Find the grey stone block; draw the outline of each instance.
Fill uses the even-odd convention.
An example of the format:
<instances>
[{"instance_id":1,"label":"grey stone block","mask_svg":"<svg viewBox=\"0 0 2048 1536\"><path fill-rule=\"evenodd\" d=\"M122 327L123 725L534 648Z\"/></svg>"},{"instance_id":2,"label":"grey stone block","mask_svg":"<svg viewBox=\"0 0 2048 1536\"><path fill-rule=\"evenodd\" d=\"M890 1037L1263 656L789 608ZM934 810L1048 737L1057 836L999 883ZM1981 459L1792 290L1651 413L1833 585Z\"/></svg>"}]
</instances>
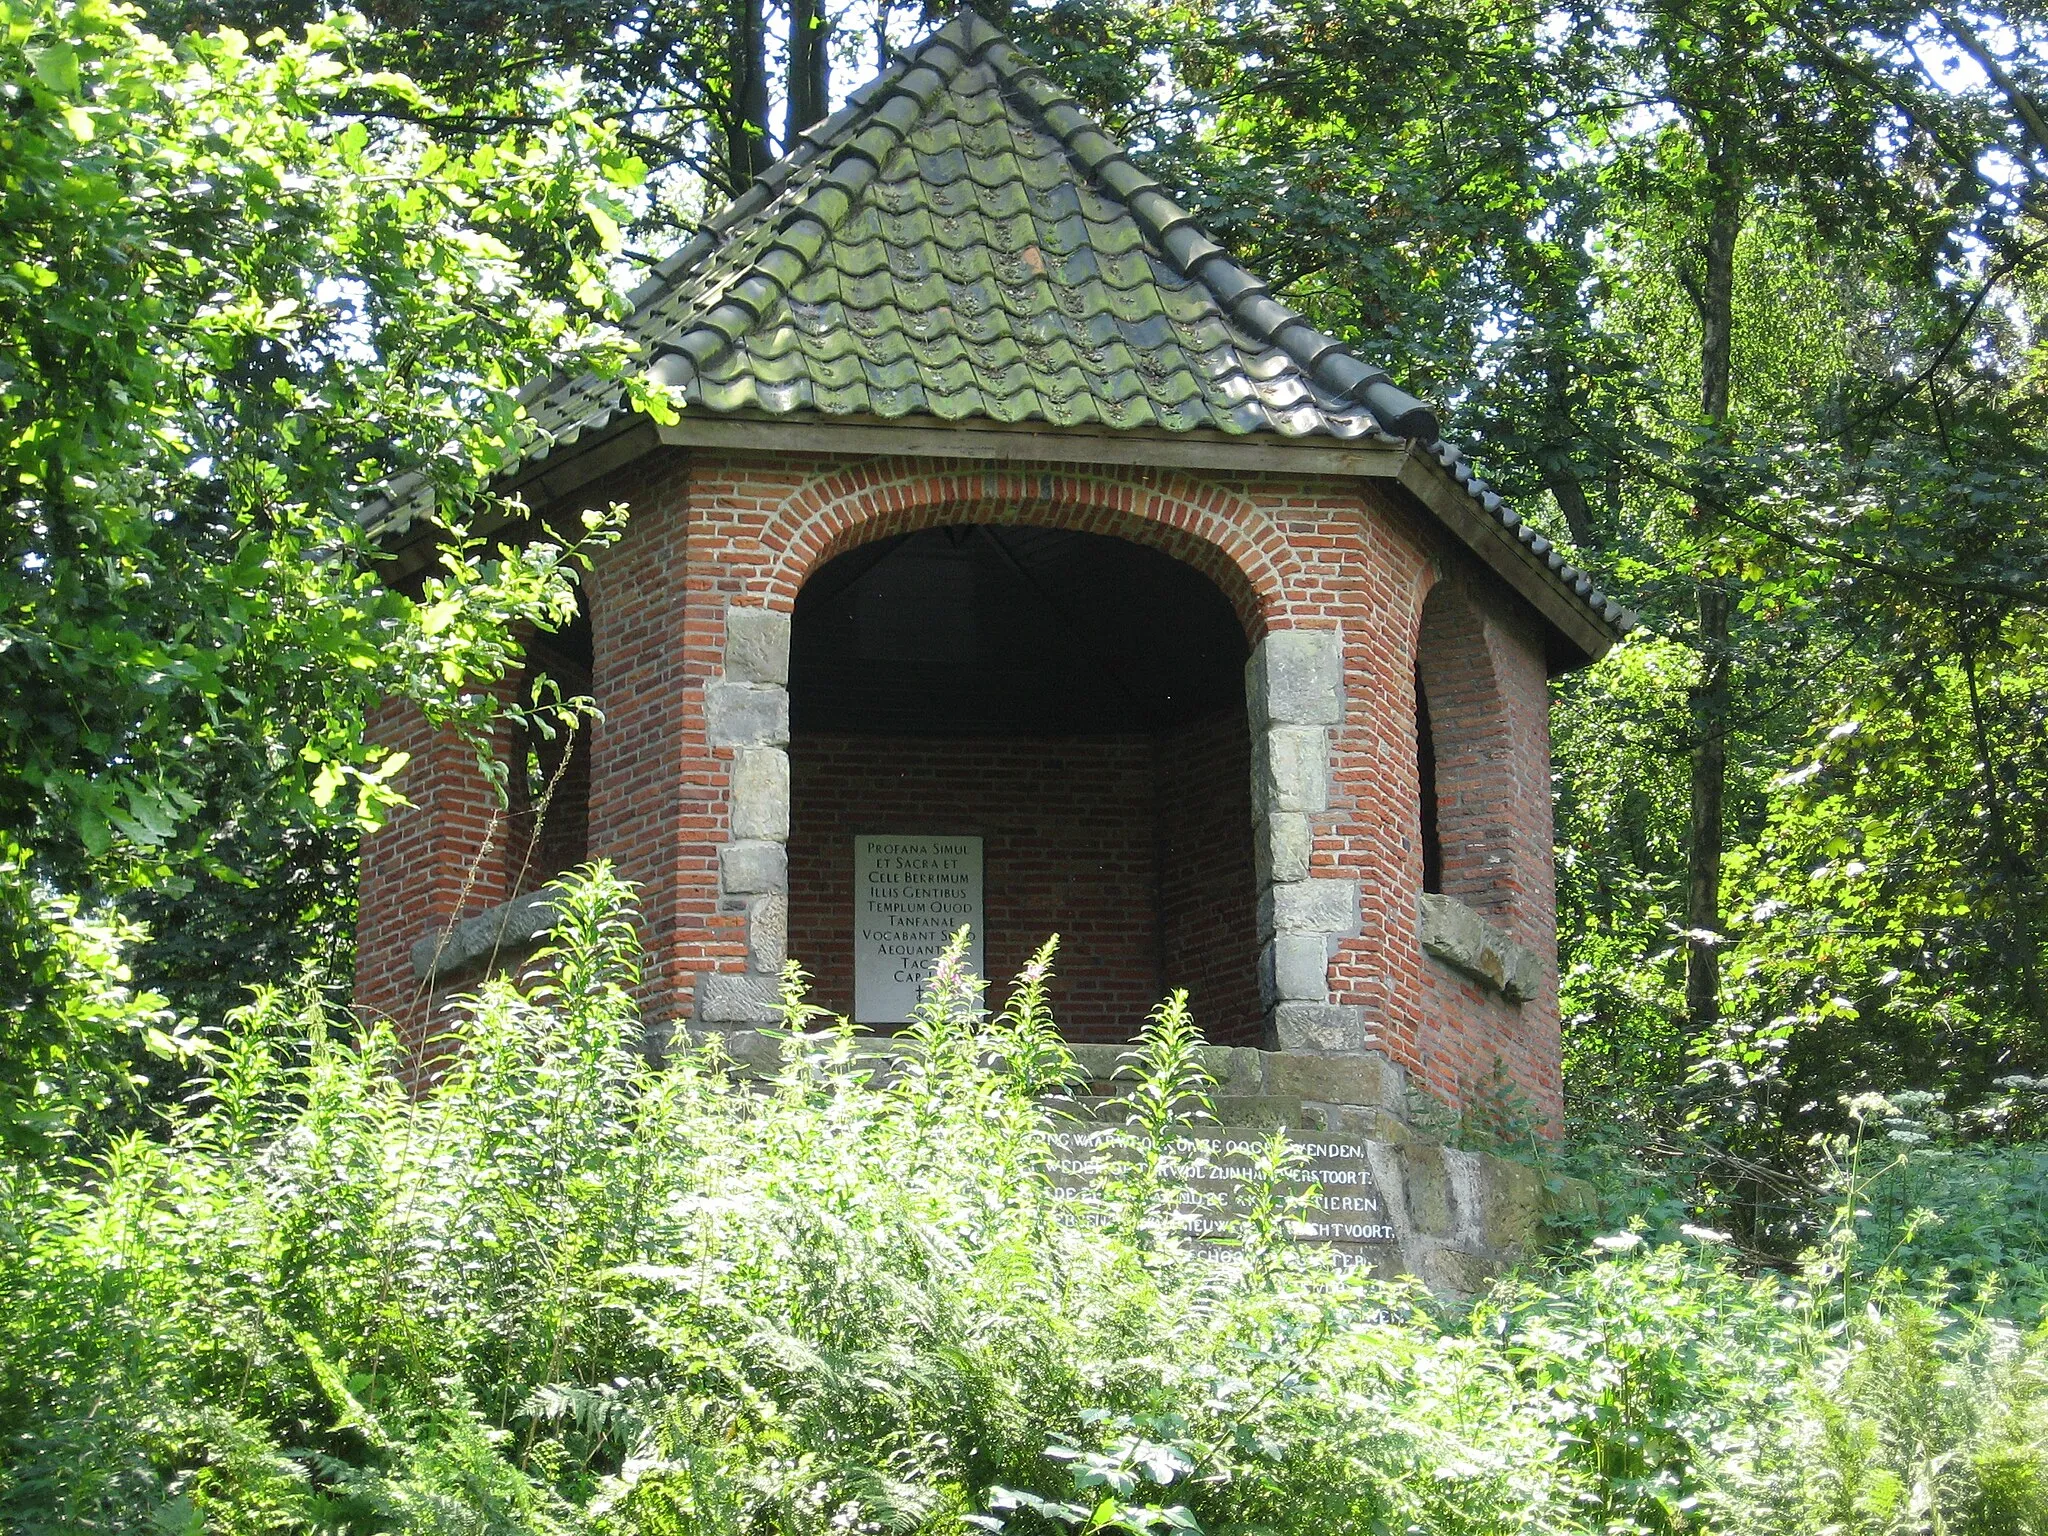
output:
<instances>
[{"instance_id":1,"label":"grey stone block","mask_svg":"<svg viewBox=\"0 0 2048 1536\"><path fill-rule=\"evenodd\" d=\"M694 1014L699 1022L707 1024L768 1024L780 1022L781 1014L778 979L771 975L706 972L696 976Z\"/></svg>"},{"instance_id":2,"label":"grey stone block","mask_svg":"<svg viewBox=\"0 0 2048 1536\"><path fill-rule=\"evenodd\" d=\"M1275 1049L1282 1052L1293 1051L1341 1053L1364 1049L1366 1032L1363 1009L1355 1005L1338 1005L1325 1003L1281 1002L1273 1008L1270 1026Z\"/></svg>"},{"instance_id":3,"label":"grey stone block","mask_svg":"<svg viewBox=\"0 0 2048 1536\"><path fill-rule=\"evenodd\" d=\"M1216 1081L1216 1093L1230 1095L1257 1095L1263 1091L1263 1074L1260 1051L1247 1047L1203 1046L1198 1050L1198 1060ZM1125 1065L1123 1059L1134 1047L1130 1044L1075 1043L1067 1047L1090 1085L1115 1086L1118 1068Z\"/></svg>"},{"instance_id":4,"label":"grey stone block","mask_svg":"<svg viewBox=\"0 0 2048 1536\"><path fill-rule=\"evenodd\" d=\"M1518 943L1457 898L1425 892L1420 899L1421 945L1426 952L1464 973L1493 987L1510 1001L1520 1003L1540 995L1544 966L1540 955Z\"/></svg>"},{"instance_id":5,"label":"grey stone block","mask_svg":"<svg viewBox=\"0 0 2048 1536\"><path fill-rule=\"evenodd\" d=\"M1335 725L1342 721L1344 708L1344 667L1341 635L1335 631L1287 630L1270 632L1255 649L1247 667L1247 702L1253 724Z\"/></svg>"},{"instance_id":6,"label":"grey stone block","mask_svg":"<svg viewBox=\"0 0 2048 1536\"><path fill-rule=\"evenodd\" d=\"M1329 755L1327 730L1317 726L1274 725L1259 733L1254 743L1254 814L1322 812L1328 808Z\"/></svg>"},{"instance_id":7,"label":"grey stone block","mask_svg":"<svg viewBox=\"0 0 2048 1536\"><path fill-rule=\"evenodd\" d=\"M1484 1246L1484 1218L1486 1197L1481 1154L1447 1146L1441 1152L1452 1215L1454 1240L1465 1248L1476 1249Z\"/></svg>"},{"instance_id":8,"label":"grey stone block","mask_svg":"<svg viewBox=\"0 0 2048 1536\"><path fill-rule=\"evenodd\" d=\"M787 955L788 905L786 896L778 893L756 896L749 901L747 920L748 967L754 972L779 975Z\"/></svg>"},{"instance_id":9,"label":"grey stone block","mask_svg":"<svg viewBox=\"0 0 2048 1536\"><path fill-rule=\"evenodd\" d=\"M746 895L786 893L788 882L787 848L782 842L755 840L727 844L720 851L721 889L727 895Z\"/></svg>"},{"instance_id":10,"label":"grey stone block","mask_svg":"<svg viewBox=\"0 0 2048 1536\"><path fill-rule=\"evenodd\" d=\"M1225 1095L1256 1095L1262 1092L1264 1077L1261 1052L1249 1047L1203 1047L1200 1058L1204 1065L1217 1080L1217 1093Z\"/></svg>"},{"instance_id":11,"label":"grey stone block","mask_svg":"<svg viewBox=\"0 0 2048 1536\"><path fill-rule=\"evenodd\" d=\"M779 746L788 743L790 708L788 691L783 687L715 681L705 686L704 696L707 740L712 747Z\"/></svg>"},{"instance_id":12,"label":"grey stone block","mask_svg":"<svg viewBox=\"0 0 2048 1536\"><path fill-rule=\"evenodd\" d=\"M1328 1056L1275 1053L1266 1057L1266 1080L1268 1091L1329 1104L1371 1107L1377 1112L1397 1111L1403 1106L1404 1073L1375 1050L1349 1056Z\"/></svg>"},{"instance_id":13,"label":"grey stone block","mask_svg":"<svg viewBox=\"0 0 2048 1536\"><path fill-rule=\"evenodd\" d=\"M1466 1298L1478 1295L1498 1276L1502 1266L1499 1256L1425 1242L1417 1244L1418 1252L1410 1269L1430 1290L1443 1295Z\"/></svg>"},{"instance_id":14,"label":"grey stone block","mask_svg":"<svg viewBox=\"0 0 2048 1536\"><path fill-rule=\"evenodd\" d=\"M1333 1134L1353 1135L1389 1144L1396 1144L1411 1139L1414 1134L1396 1114L1380 1106L1359 1106L1305 1102L1303 1112L1305 1117L1313 1119L1322 1129Z\"/></svg>"},{"instance_id":15,"label":"grey stone block","mask_svg":"<svg viewBox=\"0 0 2048 1536\"><path fill-rule=\"evenodd\" d=\"M723 677L732 682L784 686L788 684L791 625L791 615L757 607L729 604L726 610Z\"/></svg>"},{"instance_id":16,"label":"grey stone block","mask_svg":"<svg viewBox=\"0 0 2048 1536\"><path fill-rule=\"evenodd\" d=\"M1473 1185L1477 1195L1479 1239L1486 1248L1510 1255L1519 1254L1537 1239L1545 1207L1545 1192L1541 1175L1530 1165L1487 1154L1467 1154L1475 1160Z\"/></svg>"},{"instance_id":17,"label":"grey stone block","mask_svg":"<svg viewBox=\"0 0 2048 1536\"><path fill-rule=\"evenodd\" d=\"M1569 1222L1584 1225L1597 1221L1600 1209L1597 1190L1593 1184L1581 1178L1553 1174L1545 1183L1542 1206L1544 1214Z\"/></svg>"},{"instance_id":18,"label":"grey stone block","mask_svg":"<svg viewBox=\"0 0 2048 1536\"><path fill-rule=\"evenodd\" d=\"M1273 885L1260 897L1260 922L1262 934L1354 935L1361 927L1359 887L1355 880L1314 879Z\"/></svg>"},{"instance_id":19,"label":"grey stone block","mask_svg":"<svg viewBox=\"0 0 2048 1536\"><path fill-rule=\"evenodd\" d=\"M1306 880L1309 875L1312 833L1308 815L1296 812L1270 811L1257 819L1254 830L1255 875L1261 884Z\"/></svg>"},{"instance_id":20,"label":"grey stone block","mask_svg":"<svg viewBox=\"0 0 2048 1536\"><path fill-rule=\"evenodd\" d=\"M649 1017L643 1021L640 1052L645 1059L657 1064L665 1060L680 1042L688 1041L688 1027L679 1028L674 1020Z\"/></svg>"},{"instance_id":21,"label":"grey stone block","mask_svg":"<svg viewBox=\"0 0 2048 1536\"><path fill-rule=\"evenodd\" d=\"M731 782L730 829L736 842L758 839L787 843L790 811L790 771L787 753L776 747L748 747L735 751Z\"/></svg>"},{"instance_id":22,"label":"grey stone block","mask_svg":"<svg viewBox=\"0 0 2048 1536\"><path fill-rule=\"evenodd\" d=\"M1453 1234L1458 1220L1445 1162L1445 1149L1439 1144L1416 1140L1397 1148L1406 1214L1416 1232L1446 1238Z\"/></svg>"},{"instance_id":23,"label":"grey stone block","mask_svg":"<svg viewBox=\"0 0 2048 1536\"><path fill-rule=\"evenodd\" d=\"M1122 1057L1129 1047L1124 1045L1077 1043L1068 1046L1077 1066L1091 1084L1107 1084L1112 1080Z\"/></svg>"},{"instance_id":24,"label":"grey stone block","mask_svg":"<svg viewBox=\"0 0 2048 1536\"><path fill-rule=\"evenodd\" d=\"M752 1029L734 1029L714 1032L725 1053L744 1074L763 1078L771 1077L779 1070L782 1059L782 1040L781 1036ZM699 1036L700 1042L712 1036L705 1034Z\"/></svg>"},{"instance_id":25,"label":"grey stone block","mask_svg":"<svg viewBox=\"0 0 2048 1536\"><path fill-rule=\"evenodd\" d=\"M499 905L454 925L444 936L438 931L421 938L411 949L410 956L415 977L425 982L450 975L477 961L508 950L515 951L531 945L554 930L557 915L551 890L544 888Z\"/></svg>"},{"instance_id":26,"label":"grey stone block","mask_svg":"<svg viewBox=\"0 0 2048 1536\"><path fill-rule=\"evenodd\" d=\"M1503 995L1511 1001L1519 1003L1535 1000L1542 992L1544 967L1541 955L1512 940L1504 939L1506 954L1502 987Z\"/></svg>"},{"instance_id":27,"label":"grey stone block","mask_svg":"<svg viewBox=\"0 0 2048 1536\"><path fill-rule=\"evenodd\" d=\"M1240 1096L1216 1095L1213 1100L1216 1121L1220 1126L1268 1131L1276 1128L1301 1126L1304 1116L1301 1100L1270 1095Z\"/></svg>"},{"instance_id":28,"label":"grey stone block","mask_svg":"<svg viewBox=\"0 0 2048 1536\"><path fill-rule=\"evenodd\" d=\"M1271 973L1273 980L1273 1001L1323 1002L1327 1000L1328 942L1322 933L1299 933L1282 931L1276 934L1266 947L1262 963Z\"/></svg>"}]
</instances>

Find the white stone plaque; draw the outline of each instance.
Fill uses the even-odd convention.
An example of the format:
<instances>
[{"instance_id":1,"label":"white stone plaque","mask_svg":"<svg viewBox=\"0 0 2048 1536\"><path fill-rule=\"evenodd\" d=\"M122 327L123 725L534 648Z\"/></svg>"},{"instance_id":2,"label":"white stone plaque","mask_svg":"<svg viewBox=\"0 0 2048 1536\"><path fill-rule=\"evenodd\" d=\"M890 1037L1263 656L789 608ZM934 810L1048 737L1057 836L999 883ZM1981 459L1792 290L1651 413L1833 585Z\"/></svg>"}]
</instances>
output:
<instances>
[{"instance_id":1,"label":"white stone plaque","mask_svg":"<svg viewBox=\"0 0 2048 1536\"><path fill-rule=\"evenodd\" d=\"M983 973L983 846L979 836L860 835L854 838L855 1019L864 1024L908 1023L933 960L963 923L971 929L970 967L977 976Z\"/></svg>"}]
</instances>

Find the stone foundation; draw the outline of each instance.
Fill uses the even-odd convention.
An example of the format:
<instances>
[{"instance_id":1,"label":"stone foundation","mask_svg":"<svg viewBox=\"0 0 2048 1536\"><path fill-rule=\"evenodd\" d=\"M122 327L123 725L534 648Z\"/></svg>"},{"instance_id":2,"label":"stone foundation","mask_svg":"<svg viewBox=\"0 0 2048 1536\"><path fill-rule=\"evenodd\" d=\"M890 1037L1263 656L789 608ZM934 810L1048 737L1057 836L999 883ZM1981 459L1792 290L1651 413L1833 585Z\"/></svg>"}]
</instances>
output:
<instances>
[{"instance_id":1,"label":"stone foundation","mask_svg":"<svg viewBox=\"0 0 2048 1536\"><path fill-rule=\"evenodd\" d=\"M1547 1181L1535 1166L1489 1153L1449 1146L1411 1126L1408 1079L1398 1067L1376 1054L1324 1056L1246 1048L1205 1047L1201 1061L1214 1077L1215 1124L1196 1129L1195 1136L1214 1155L1238 1157L1278 1128L1346 1180L1369 1171L1370 1182L1323 1190L1325 1205L1350 1203L1351 1211L1392 1232L1369 1240L1348 1236L1341 1218L1312 1241L1329 1243L1345 1259L1386 1278L1412 1274L1440 1296L1469 1298L1534 1249L1547 1215L1582 1209L1592 1196L1581 1180ZM1115 1074L1129 1046L1081 1045L1070 1048L1089 1081L1070 1103L1077 1144L1106 1123L1096 1115L1116 1090ZM780 1038L770 1032L714 1032L741 1067L767 1077L780 1065ZM878 1067L894 1054L884 1039L871 1044ZM1359 1212L1358 1205L1366 1190L1379 1211Z\"/></svg>"}]
</instances>

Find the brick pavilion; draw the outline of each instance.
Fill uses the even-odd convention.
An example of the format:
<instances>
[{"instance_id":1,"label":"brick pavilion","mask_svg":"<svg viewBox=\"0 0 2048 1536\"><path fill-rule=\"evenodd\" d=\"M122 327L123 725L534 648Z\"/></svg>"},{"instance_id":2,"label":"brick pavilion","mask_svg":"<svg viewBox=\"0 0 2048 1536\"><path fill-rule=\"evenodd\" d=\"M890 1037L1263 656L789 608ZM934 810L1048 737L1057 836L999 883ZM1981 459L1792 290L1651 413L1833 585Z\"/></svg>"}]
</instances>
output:
<instances>
[{"instance_id":1,"label":"brick pavilion","mask_svg":"<svg viewBox=\"0 0 2048 1536\"><path fill-rule=\"evenodd\" d=\"M778 968L794 955L833 1011L890 1009L859 997L863 838L944 839L975 850L982 964L997 989L1050 931L1063 935L1055 1011L1076 1042L1123 1041L1170 986L1184 986L1211 1041L1292 1056L1384 1061L1452 1107L1502 1074L1553 1125L1560 1110L1547 680L1603 654L1629 617L1479 481L1425 406L1275 298L994 29L965 15L942 28L820 125L640 289L632 321L656 377L688 402L676 425L657 425L596 379L557 380L533 396L533 450L508 482L541 525L617 501L630 522L587 579L578 623L530 644L529 665L596 699L602 718L562 743L507 738L514 803L502 808L467 746L395 704L375 720L378 739L409 752L406 810L363 847L356 1003L419 1038L433 1005L545 932L548 880L587 859L605 859L640 888L651 1019L738 1032L773 1019ZM432 562L434 523L405 504L381 513L400 582ZM553 783L544 818L523 797L529 780Z\"/></svg>"}]
</instances>

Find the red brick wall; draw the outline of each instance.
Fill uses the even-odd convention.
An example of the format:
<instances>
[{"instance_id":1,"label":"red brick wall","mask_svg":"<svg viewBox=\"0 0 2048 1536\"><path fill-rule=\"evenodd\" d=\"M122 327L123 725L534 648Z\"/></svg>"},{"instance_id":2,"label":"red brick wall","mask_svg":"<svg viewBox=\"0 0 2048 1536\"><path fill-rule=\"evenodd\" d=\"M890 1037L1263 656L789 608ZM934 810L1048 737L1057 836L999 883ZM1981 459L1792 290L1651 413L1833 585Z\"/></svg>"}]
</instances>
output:
<instances>
[{"instance_id":1,"label":"red brick wall","mask_svg":"<svg viewBox=\"0 0 2048 1536\"><path fill-rule=\"evenodd\" d=\"M571 729L556 722L517 731L508 788L508 889L514 896L535 890L587 860L591 751L591 723L581 720ZM545 651L543 641L529 651L529 662L520 684L520 702L530 702L537 678L550 677L564 699L588 695L592 685L588 670L572 660Z\"/></svg>"},{"instance_id":2,"label":"red brick wall","mask_svg":"<svg viewBox=\"0 0 2048 1536\"><path fill-rule=\"evenodd\" d=\"M1438 811L1444 858L1443 891L1476 909L1518 941L1549 958L1555 946L1554 856L1549 771L1549 697L1539 633L1518 615L1510 597L1476 572L1439 582L1424 605L1418 636L1418 662L1428 702L1437 757ZM1538 1120L1555 1129L1562 1111L1555 973L1549 971L1542 998L1516 1008L1433 958L1425 957L1425 1014L1442 1019L1431 1080L1441 1097L1464 1103L1499 1069Z\"/></svg>"},{"instance_id":3,"label":"red brick wall","mask_svg":"<svg viewBox=\"0 0 2048 1536\"><path fill-rule=\"evenodd\" d=\"M1154 737L933 739L806 733L793 743L789 950L812 976L814 1001L841 1014L853 1010L852 838L862 833L955 834L983 837L985 948L992 1006L999 1006L1011 978L1049 933L1062 936L1052 1002L1063 1032L1079 1042L1128 1040L1169 987L1186 987L1204 1031L1221 1043L1257 1043L1261 1022L1257 985L1248 783L1249 753L1243 718L1224 715Z\"/></svg>"},{"instance_id":4,"label":"red brick wall","mask_svg":"<svg viewBox=\"0 0 2048 1536\"><path fill-rule=\"evenodd\" d=\"M1443 891L1493 918L1511 913L1521 887L1515 860L1517 799L1514 793L1514 747L1481 614L1456 582L1438 583L1425 602L1418 634L1418 666L1435 749L1438 829L1443 855Z\"/></svg>"},{"instance_id":5,"label":"red brick wall","mask_svg":"<svg viewBox=\"0 0 2048 1536\"><path fill-rule=\"evenodd\" d=\"M815 1001L843 1014L853 1009L852 838L859 833L956 834L983 837L985 956L993 1003L1048 933L1062 935L1053 1002L1064 1031L1077 1040L1127 1039L1160 996L1151 744L1144 736L1056 740L1013 738L957 740L806 734L792 744L792 792L790 951L813 975Z\"/></svg>"},{"instance_id":6,"label":"red brick wall","mask_svg":"<svg viewBox=\"0 0 2048 1536\"><path fill-rule=\"evenodd\" d=\"M745 565L691 554L705 532L684 454L655 454L589 492L590 506L622 501L634 510L623 537L597 561L589 581L593 637L593 694L602 715L593 732L589 851L639 887L647 957L644 1002L657 1020L687 1017L697 971L744 966L744 915L719 908L717 850L726 840L725 799L731 754L707 748L702 707L702 684L719 673L724 602L747 586Z\"/></svg>"},{"instance_id":7,"label":"red brick wall","mask_svg":"<svg viewBox=\"0 0 2048 1536\"><path fill-rule=\"evenodd\" d=\"M434 731L416 706L400 701L385 704L372 716L370 738L412 755L396 786L411 801L362 844L354 1003L369 1016L392 1020L410 1051L416 1052L424 1039L433 1000L415 976L410 955L415 942L507 898L506 823L497 793L479 771L475 749L450 730Z\"/></svg>"},{"instance_id":8,"label":"red brick wall","mask_svg":"<svg viewBox=\"0 0 2048 1536\"><path fill-rule=\"evenodd\" d=\"M1262 1039L1263 1013L1257 975L1256 884L1252 850L1250 792L1250 742L1243 710L1219 713L1162 734L1155 744L1162 972L1166 987L1186 987L1197 1024L1216 1043L1258 1045Z\"/></svg>"},{"instance_id":9,"label":"red brick wall","mask_svg":"<svg viewBox=\"0 0 2048 1536\"><path fill-rule=\"evenodd\" d=\"M1362 932L1342 943L1331 967L1331 1001L1363 1006L1375 1044L1409 1071L1416 1084L1447 1104L1461 1105L1499 1060L1542 1120L1555 1127L1562 1116L1554 974L1541 998L1518 1006L1461 978L1419 948L1417 906L1421 875L1416 776L1414 649L1424 599L1442 570L1470 585L1495 624L1488 636L1509 717L1508 746L1519 767L1505 781L1514 803L1501 822L1512 831L1523 890L1509 927L1547 959L1555 953L1547 717L1543 654L1534 622L1520 617L1520 600L1481 577L1471 557L1371 482L1357 489L1273 484L1260 499L1300 562L1284 607L1295 625L1339 625L1346 645L1345 722L1333 732L1330 809L1316 817L1312 875L1360 880Z\"/></svg>"},{"instance_id":10,"label":"red brick wall","mask_svg":"<svg viewBox=\"0 0 2048 1536\"><path fill-rule=\"evenodd\" d=\"M697 972L746 968L744 910L718 893L717 856L727 837L726 791L732 752L706 747L702 687L720 673L725 605L732 600L788 611L805 577L834 554L876 536L957 522L1040 523L1131 538L1167 550L1210 574L1237 608L1251 638L1280 627L1340 628L1348 673L1345 720L1331 732L1330 809L1315 816L1311 875L1359 882L1361 931L1342 943L1330 967L1331 1001L1362 1009L1373 1041L1440 1098L1457 1103L1501 1061L1543 1116L1558 1110L1556 992L1517 1008L1461 980L1419 949L1414 679L1423 602L1441 570L1462 584L1477 613L1506 725L1509 770L1497 776L1492 826L1513 845L1494 917L1546 957L1554 951L1545 672L1537 622L1399 493L1371 481L1195 474L1108 465L1045 473L906 459L838 460L817 456L669 451L587 491L589 505L624 500L634 511L624 539L600 559L592 581L596 694L605 716L593 739L589 848L640 884L650 956L647 1003L663 1019L687 1015ZM393 918L387 885L365 884L364 925L416 929L419 907ZM1111 927L1093 942L1067 921L1070 943L1122 944ZM824 971L827 961L799 934L791 949ZM1124 1004L1077 1001L1107 1019ZM1064 969L1078 980L1085 970L1071 948Z\"/></svg>"}]
</instances>

